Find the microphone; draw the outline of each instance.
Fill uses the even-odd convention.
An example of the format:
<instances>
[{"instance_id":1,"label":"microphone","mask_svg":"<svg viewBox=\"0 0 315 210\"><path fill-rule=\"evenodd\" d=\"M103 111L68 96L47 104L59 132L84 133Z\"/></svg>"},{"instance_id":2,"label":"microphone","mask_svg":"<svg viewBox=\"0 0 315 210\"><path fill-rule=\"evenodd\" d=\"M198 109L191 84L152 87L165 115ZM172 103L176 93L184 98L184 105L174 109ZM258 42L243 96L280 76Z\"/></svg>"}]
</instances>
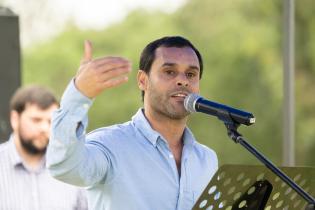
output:
<instances>
[{"instance_id":1,"label":"microphone","mask_svg":"<svg viewBox=\"0 0 315 210\"><path fill-rule=\"evenodd\" d=\"M221 104L207 100L203 98L197 94L190 94L185 98L184 102L184 106L187 111L191 113L196 112L200 112L218 117L219 119L225 121L222 118L228 114L229 116L235 123L247 125L247 126L251 125L255 123L255 117L250 113L237 109Z\"/></svg>"}]
</instances>

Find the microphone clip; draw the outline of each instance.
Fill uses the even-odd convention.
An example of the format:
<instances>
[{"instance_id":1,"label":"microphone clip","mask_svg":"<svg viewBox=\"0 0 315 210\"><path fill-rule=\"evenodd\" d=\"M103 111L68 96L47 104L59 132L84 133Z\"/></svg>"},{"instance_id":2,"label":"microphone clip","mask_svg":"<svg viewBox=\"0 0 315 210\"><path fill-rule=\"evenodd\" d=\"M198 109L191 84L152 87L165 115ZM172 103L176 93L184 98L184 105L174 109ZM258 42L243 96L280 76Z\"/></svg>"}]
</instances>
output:
<instances>
[{"instance_id":1,"label":"microphone clip","mask_svg":"<svg viewBox=\"0 0 315 210\"><path fill-rule=\"evenodd\" d=\"M219 120L223 121L227 129L227 133L230 138L236 143L239 143L241 135L237 130L240 125L240 124L234 121L230 115L228 111L224 110L220 110L217 112L217 116Z\"/></svg>"}]
</instances>

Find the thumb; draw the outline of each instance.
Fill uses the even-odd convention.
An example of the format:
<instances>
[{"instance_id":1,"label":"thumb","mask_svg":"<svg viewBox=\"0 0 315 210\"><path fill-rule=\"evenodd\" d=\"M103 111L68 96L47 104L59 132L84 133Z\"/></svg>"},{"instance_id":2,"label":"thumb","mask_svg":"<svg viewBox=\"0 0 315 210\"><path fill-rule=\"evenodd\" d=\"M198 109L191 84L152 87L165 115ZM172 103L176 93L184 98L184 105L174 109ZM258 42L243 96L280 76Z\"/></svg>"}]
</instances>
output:
<instances>
[{"instance_id":1,"label":"thumb","mask_svg":"<svg viewBox=\"0 0 315 210\"><path fill-rule=\"evenodd\" d=\"M92 60L92 43L90 41L86 40L84 42L84 56L82 60L82 63L88 62Z\"/></svg>"}]
</instances>

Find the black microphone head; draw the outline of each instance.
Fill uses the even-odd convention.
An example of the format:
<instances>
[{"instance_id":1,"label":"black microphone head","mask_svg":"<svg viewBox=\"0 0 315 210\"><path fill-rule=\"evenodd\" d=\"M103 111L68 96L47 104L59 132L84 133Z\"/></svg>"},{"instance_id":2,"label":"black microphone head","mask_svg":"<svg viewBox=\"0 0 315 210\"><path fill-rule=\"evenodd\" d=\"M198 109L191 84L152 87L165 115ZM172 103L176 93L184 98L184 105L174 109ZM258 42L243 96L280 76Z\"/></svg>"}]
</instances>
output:
<instances>
[{"instance_id":1,"label":"black microphone head","mask_svg":"<svg viewBox=\"0 0 315 210\"><path fill-rule=\"evenodd\" d=\"M187 96L186 97L184 101L184 106L187 111L191 113L196 112L195 106L196 102L199 98L200 98L202 97L197 94L193 93L191 94L190 94Z\"/></svg>"}]
</instances>

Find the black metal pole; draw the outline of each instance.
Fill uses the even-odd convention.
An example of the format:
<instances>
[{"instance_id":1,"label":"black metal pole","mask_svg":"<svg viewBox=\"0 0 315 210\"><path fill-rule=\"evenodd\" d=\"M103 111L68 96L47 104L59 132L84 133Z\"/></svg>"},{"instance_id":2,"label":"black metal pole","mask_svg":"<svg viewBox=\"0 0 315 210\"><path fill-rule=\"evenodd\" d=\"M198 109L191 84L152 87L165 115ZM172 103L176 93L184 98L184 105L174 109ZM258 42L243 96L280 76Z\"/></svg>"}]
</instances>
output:
<instances>
[{"instance_id":1,"label":"black metal pole","mask_svg":"<svg viewBox=\"0 0 315 210\"><path fill-rule=\"evenodd\" d=\"M254 155L268 168L274 173L278 176L287 184L291 187L309 203L314 203L315 205L315 201L313 197L311 196L306 192L289 177L286 175L277 167L265 157L261 154L252 146L246 141L245 142L244 138L240 137L238 140L238 142L250 152Z\"/></svg>"},{"instance_id":2,"label":"black metal pole","mask_svg":"<svg viewBox=\"0 0 315 210\"><path fill-rule=\"evenodd\" d=\"M235 141L235 143L239 143L244 147L258 159L268 168L276 175L279 177L287 184L292 188L302 197L310 204L307 207L307 209L314 209L315 203L315 199L310 195L306 192L299 186L289 177L277 167L263 155L256 149L245 140L240 133L237 132L237 128L239 125L234 123L232 120L228 122L227 123L227 119L225 114L225 120L224 122L228 131L228 134L231 139Z\"/></svg>"}]
</instances>

